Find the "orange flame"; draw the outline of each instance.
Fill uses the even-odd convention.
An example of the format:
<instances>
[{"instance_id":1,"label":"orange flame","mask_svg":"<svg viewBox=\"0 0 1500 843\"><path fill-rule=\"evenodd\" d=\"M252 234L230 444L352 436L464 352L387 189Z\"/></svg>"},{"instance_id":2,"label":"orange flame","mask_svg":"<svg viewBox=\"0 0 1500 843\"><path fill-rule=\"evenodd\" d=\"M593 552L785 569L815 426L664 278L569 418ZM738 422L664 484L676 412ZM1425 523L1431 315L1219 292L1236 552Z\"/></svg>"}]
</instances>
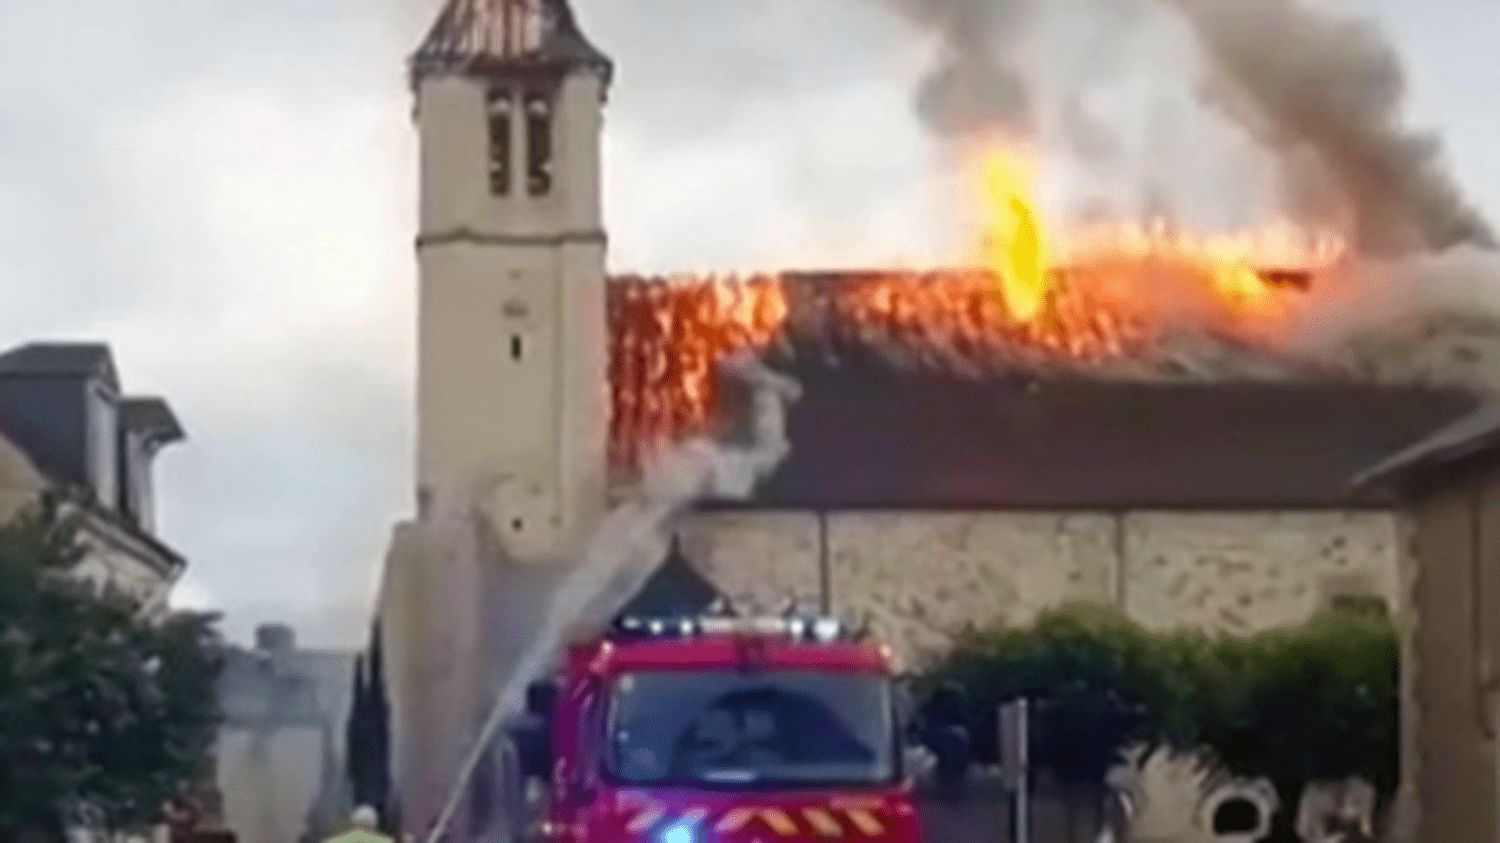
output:
<instances>
[{"instance_id":1,"label":"orange flame","mask_svg":"<svg viewBox=\"0 0 1500 843\"><path fill-rule=\"evenodd\" d=\"M1276 344L1293 315L1323 289L1346 250L1342 239L1277 220L1256 230L1224 234L1191 231L1164 221L1071 226L1048 223L1035 197L1039 170L1026 158L1000 145L981 151L973 164L984 207L978 268L922 272L900 270L843 273L612 279L609 301L612 399L611 454L616 466L638 465L642 451L708 429L717 403L715 365L740 350L763 350L779 340L820 346L837 354L869 351L952 372L1096 361L1135 355L1147 358L1160 341L1177 332L1209 333L1264 346Z\"/></svg>"},{"instance_id":2,"label":"orange flame","mask_svg":"<svg viewBox=\"0 0 1500 843\"><path fill-rule=\"evenodd\" d=\"M1171 332L1190 329L1225 333L1244 339L1273 337L1305 296L1305 286L1344 256L1344 241L1331 234L1306 232L1282 219L1255 230L1226 234L1194 232L1159 219L1147 225L1127 224L1052 226L1045 222L1035 195L1039 170L1028 158L1001 144L980 150L972 167L983 193L982 265L993 274L1005 315L1035 346L1082 359L1126 353Z\"/></svg>"},{"instance_id":3,"label":"orange flame","mask_svg":"<svg viewBox=\"0 0 1500 843\"><path fill-rule=\"evenodd\" d=\"M980 172L986 203L982 246L983 264L997 273L1002 298L1009 312L1020 321L1029 322L1037 318L1045 305L1051 283L1048 251L1049 240L1033 197L1036 180L1035 170L1021 157L997 150L981 157Z\"/></svg>"}]
</instances>

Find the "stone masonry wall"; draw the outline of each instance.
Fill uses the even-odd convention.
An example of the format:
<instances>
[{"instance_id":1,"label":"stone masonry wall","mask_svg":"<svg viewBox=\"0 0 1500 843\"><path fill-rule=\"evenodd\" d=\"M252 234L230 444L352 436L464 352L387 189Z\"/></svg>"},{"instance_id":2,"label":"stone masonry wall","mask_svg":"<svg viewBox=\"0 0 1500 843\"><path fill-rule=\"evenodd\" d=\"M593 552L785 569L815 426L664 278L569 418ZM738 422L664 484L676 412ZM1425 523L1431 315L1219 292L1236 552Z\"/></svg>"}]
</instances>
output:
<instances>
[{"instance_id":1,"label":"stone masonry wall","mask_svg":"<svg viewBox=\"0 0 1500 843\"><path fill-rule=\"evenodd\" d=\"M826 577L836 611L869 615L877 632L909 657L919 659L943 648L954 632L969 624L1030 622L1041 611L1070 602L1110 602L1151 628L1194 627L1231 633L1248 633L1303 620L1334 597L1348 595L1381 596L1397 609L1399 537L1396 516L1388 512L1316 511L1312 512L952 513L919 512L775 513L705 513L692 516L682 531L684 552L731 597L771 605L791 594L815 605Z\"/></svg>"}]
</instances>

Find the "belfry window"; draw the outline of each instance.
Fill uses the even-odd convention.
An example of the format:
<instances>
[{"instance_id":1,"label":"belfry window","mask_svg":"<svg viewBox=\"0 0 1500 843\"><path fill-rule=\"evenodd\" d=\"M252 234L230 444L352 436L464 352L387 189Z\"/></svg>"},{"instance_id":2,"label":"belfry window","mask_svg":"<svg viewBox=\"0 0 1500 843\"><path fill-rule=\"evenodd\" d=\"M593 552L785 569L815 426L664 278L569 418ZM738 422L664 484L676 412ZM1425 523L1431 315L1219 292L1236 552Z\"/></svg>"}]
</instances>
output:
<instances>
[{"instance_id":1,"label":"belfry window","mask_svg":"<svg viewBox=\"0 0 1500 843\"><path fill-rule=\"evenodd\" d=\"M535 93L527 95L525 105L526 113L527 183L528 193L533 196L545 195L551 192L553 180L552 105L547 95Z\"/></svg>"},{"instance_id":2,"label":"belfry window","mask_svg":"<svg viewBox=\"0 0 1500 843\"><path fill-rule=\"evenodd\" d=\"M513 162L512 126L513 120L513 101L509 91L502 88L490 89L487 98L488 146L488 175L491 194L499 196L509 195L511 189Z\"/></svg>"}]
</instances>

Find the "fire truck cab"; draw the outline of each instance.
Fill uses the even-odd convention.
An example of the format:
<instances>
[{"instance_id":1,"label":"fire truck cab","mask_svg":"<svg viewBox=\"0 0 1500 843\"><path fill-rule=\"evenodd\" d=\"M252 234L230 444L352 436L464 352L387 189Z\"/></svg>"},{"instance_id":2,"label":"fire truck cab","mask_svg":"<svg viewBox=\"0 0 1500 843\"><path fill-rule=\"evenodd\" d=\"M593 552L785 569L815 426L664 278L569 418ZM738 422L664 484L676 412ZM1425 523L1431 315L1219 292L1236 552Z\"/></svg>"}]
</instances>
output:
<instances>
[{"instance_id":1,"label":"fire truck cab","mask_svg":"<svg viewBox=\"0 0 1500 843\"><path fill-rule=\"evenodd\" d=\"M531 693L532 736L517 735L524 772L542 779L544 821L534 824L531 839L596 843L794 843L838 840L919 842L915 793L904 760L903 721L894 660L888 648L849 636L834 618L708 618L624 618L612 634L571 647L559 678Z\"/></svg>"}]
</instances>

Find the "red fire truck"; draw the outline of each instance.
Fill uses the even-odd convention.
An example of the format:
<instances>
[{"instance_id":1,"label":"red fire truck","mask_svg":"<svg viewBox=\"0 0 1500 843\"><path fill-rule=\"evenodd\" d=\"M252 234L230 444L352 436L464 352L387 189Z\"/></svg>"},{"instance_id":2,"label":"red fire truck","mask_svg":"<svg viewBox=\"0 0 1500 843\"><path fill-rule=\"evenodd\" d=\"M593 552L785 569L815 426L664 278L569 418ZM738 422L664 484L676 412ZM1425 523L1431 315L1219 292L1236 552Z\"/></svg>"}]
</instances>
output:
<instances>
[{"instance_id":1,"label":"red fire truck","mask_svg":"<svg viewBox=\"0 0 1500 843\"><path fill-rule=\"evenodd\" d=\"M914 794L904 759L902 714L891 651L847 634L836 620L824 618L707 618L625 618L609 636L571 647L558 681L532 689L530 724L512 729L526 772L543 778L546 798L531 839L596 843L795 843L833 840L918 842L920 838Z\"/></svg>"}]
</instances>

